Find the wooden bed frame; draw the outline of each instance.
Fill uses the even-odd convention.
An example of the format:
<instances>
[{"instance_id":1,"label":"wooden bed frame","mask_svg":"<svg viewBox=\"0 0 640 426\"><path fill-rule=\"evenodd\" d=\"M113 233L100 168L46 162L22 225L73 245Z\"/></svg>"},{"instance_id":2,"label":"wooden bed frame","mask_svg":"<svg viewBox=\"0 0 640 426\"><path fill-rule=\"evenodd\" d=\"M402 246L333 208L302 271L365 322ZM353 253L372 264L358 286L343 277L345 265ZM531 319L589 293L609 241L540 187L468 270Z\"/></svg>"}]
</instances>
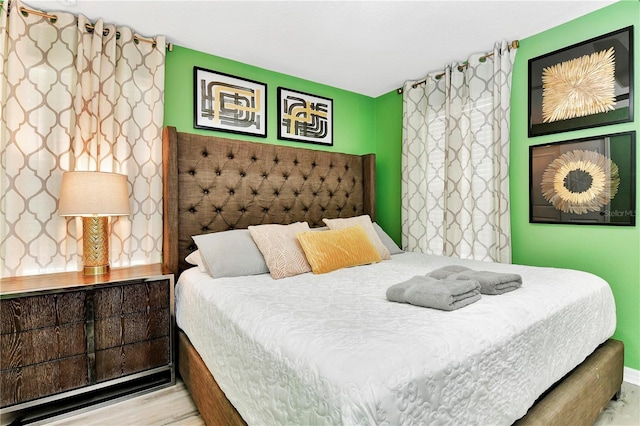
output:
<instances>
[{"instance_id":1,"label":"wooden bed frame","mask_svg":"<svg viewBox=\"0 0 640 426\"><path fill-rule=\"evenodd\" d=\"M307 221L312 226L321 226L323 217L346 217L368 214L375 220L375 156L371 154L361 156L249 142L178 132L172 127L166 127L163 134L164 210L164 264L177 276L188 267L184 259L195 247L190 236L203 233L245 228L250 225ZM598 348L582 363L545 393L516 424L521 425L591 425L605 406L620 390L623 372L623 342L610 339ZM241 425L246 424L233 405L229 402L184 332L178 330L178 361L179 373L207 425Z\"/></svg>"}]
</instances>

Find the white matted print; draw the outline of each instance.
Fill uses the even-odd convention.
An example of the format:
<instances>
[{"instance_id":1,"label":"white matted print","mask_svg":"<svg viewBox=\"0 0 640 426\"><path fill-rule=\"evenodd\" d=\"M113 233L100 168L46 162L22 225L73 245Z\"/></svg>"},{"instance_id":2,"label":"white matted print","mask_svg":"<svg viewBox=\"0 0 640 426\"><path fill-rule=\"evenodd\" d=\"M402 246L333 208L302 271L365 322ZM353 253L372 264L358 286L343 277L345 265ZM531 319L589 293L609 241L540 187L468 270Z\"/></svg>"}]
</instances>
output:
<instances>
[{"instance_id":1,"label":"white matted print","mask_svg":"<svg viewBox=\"0 0 640 426\"><path fill-rule=\"evenodd\" d=\"M267 85L256 81L245 79L222 73L197 67L194 67L194 128L215 130L263 137L267 137L267 109L266 105Z\"/></svg>"},{"instance_id":2,"label":"white matted print","mask_svg":"<svg viewBox=\"0 0 640 426\"><path fill-rule=\"evenodd\" d=\"M328 98L278 87L278 139L333 146L333 100Z\"/></svg>"}]
</instances>

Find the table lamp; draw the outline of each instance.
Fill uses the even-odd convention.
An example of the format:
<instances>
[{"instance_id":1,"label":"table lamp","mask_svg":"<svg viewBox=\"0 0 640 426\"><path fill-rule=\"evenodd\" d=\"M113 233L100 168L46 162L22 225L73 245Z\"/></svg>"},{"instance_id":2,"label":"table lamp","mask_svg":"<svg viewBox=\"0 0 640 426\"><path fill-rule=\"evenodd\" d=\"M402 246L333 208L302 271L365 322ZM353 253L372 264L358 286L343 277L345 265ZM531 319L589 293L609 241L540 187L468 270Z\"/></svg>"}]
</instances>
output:
<instances>
[{"instance_id":1,"label":"table lamp","mask_svg":"<svg viewBox=\"0 0 640 426\"><path fill-rule=\"evenodd\" d=\"M64 172L62 179L59 209L59 216L79 216L83 218L83 239L84 275L97 275L109 273L109 243L108 216L130 215L130 209L126 175L106 172L80 171Z\"/></svg>"}]
</instances>

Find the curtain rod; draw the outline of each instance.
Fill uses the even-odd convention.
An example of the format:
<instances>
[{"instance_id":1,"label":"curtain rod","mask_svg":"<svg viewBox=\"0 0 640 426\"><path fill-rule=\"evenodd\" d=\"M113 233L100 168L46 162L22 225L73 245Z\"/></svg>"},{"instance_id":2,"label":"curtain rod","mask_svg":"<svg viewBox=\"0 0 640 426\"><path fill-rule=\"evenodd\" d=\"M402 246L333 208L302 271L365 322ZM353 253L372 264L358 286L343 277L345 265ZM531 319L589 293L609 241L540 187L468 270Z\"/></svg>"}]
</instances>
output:
<instances>
[{"instance_id":1,"label":"curtain rod","mask_svg":"<svg viewBox=\"0 0 640 426\"><path fill-rule=\"evenodd\" d=\"M57 16L34 10L23 7L20 7L20 12L26 17L29 13L49 19L54 24L57 20ZM134 33L134 41L136 44L141 41L151 44L154 48L157 44L155 39L149 39L139 36ZM173 51L173 43L166 43L165 47L169 52ZM93 31L94 26L90 24L86 24L85 27L88 31ZM0 0L0 8L4 2ZM115 34L117 34L117 38L119 36L119 32ZM7 9L7 14L9 11Z\"/></svg>"},{"instance_id":2,"label":"curtain rod","mask_svg":"<svg viewBox=\"0 0 640 426\"><path fill-rule=\"evenodd\" d=\"M509 49L515 49L519 48L519 40L513 40L509 45ZM488 58L493 56L495 54L492 52L484 55L479 58L479 62L483 62ZM466 61L461 64L457 66L458 71L462 71L468 67L468 62ZM425 83L428 77L412 84L412 88L417 88L421 84ZM443 71L435 76L435 79L438 80L444 76L445 72ZM398 94L402 94L404 90L403 88L398 88L397 91Z\"/></svg>"}]
</instances>

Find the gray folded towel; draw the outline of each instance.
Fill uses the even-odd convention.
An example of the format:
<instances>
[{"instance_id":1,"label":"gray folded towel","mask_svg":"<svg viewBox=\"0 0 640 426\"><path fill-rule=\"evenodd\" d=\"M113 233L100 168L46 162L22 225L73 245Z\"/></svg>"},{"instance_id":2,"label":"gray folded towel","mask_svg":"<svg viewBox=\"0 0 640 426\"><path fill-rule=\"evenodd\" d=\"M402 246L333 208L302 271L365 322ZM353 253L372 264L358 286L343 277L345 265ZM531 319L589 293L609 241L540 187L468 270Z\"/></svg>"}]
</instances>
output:
<instances>
[{"instance_id":1,"label":"gray folded towel","mask_svg":"<svg viewBox=\"0 0 640 426\"><path fill-rule=\"evenodd\" d=\"M425 275L437 279L445 279L454 274L465 271L469 271L470 269L463 266L455 265L448 265L435 270Z\"/></svg>"},{"instance_id":2,"label":"gray folded towel","mask_svg":"<svg viewBox=\"0 0 640 426\"><path fill-rule=\"evenodd\" d=\"M413 285L426 281L427 280L421 279L424 278L433 282L436 282L437 280L426 277L414 276L414 277L406 281L393 285L387 289L386 294L387 299L391 301L402 303L406 303L406 299L405 294L407 289Z\"/></svg>"},{"instance_id":3,"label":"gray folded towel","mask_svg":"<svg viewBox=\"0 0 640 426\"><path fill-rule=\"evenodd\" d=\"M461 308L470 304L480 299L480 284L474 280L465 280L443 281L428 277L422 276L414 276L408 280L394 285L388 288L386 293L388 300L403 303L449 311Z\"/></svg>"},{"instance_id":4,"label":"gray folded towel","mask_svg":"<svg viewBox=\"0 0 640 426\"><path fill-rule=\"evenodd\" d=\"M522 285L522 279L520 275L511 273L503 273L488 271L477 271L462 266L454 265L450 265L434 270L425 276L439 279L458 280L477 280L481 286L480 290L482 294L493 295L497 295L512 291L518 288Z\"/></svg>"}]
</instances>

